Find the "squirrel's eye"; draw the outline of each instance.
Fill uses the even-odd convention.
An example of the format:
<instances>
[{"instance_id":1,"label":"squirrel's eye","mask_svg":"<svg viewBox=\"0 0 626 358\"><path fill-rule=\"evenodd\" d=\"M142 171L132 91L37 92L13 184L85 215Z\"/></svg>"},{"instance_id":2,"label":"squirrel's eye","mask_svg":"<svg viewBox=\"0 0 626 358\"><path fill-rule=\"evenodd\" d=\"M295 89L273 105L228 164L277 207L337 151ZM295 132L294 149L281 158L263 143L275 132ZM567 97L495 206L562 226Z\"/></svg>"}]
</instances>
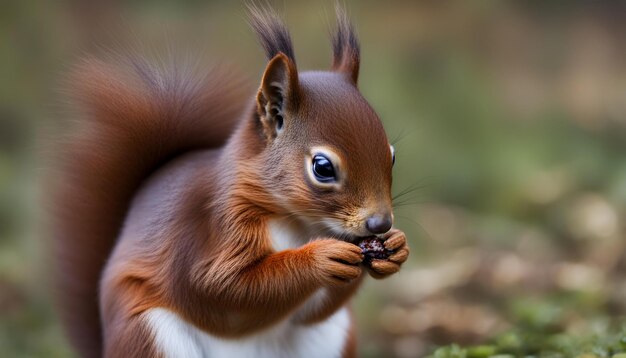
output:
<instances>
[{"instance_id":1,"label":"squirrel's eye","mask_svg":"<svg viewBox=\"0 0 626 358\"><path fill-rule=\"evenodd\" d=\"M312 170L315 177L319 182L326 183L336 181L336 177L334 168L332 164L329 159L325 155L318 154L313 157L312 164Z\"/></svg>"},{"instance_id":2,"label":"squirrel's eye","mask_svg":"<svg viewBox=\"0 0 626 358\"><path fill-rule=\"evenodd\" d=\"M395 149L393 145L390 145L390 149L392 158L392 165L395 164Z\"/></svg>"}]
</instances>

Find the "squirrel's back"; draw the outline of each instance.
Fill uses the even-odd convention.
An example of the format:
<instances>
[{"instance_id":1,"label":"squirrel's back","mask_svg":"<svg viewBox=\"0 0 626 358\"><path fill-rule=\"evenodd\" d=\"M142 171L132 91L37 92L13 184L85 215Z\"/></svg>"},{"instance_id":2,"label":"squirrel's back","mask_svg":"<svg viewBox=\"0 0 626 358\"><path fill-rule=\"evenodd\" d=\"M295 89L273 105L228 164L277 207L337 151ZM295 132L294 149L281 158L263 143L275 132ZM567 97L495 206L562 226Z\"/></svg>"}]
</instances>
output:
<instances>
[{"instance_id":1,"label":"squirrel's back","mask_svg":"<svg viewBox=\"0 0 626 358\"><path fill-rule=\"evenodd\" d=\"M72 342L82 356L99 357L102 351L101 326L98 303L98 287L102 270L118 236L130 202L141 183L154 171L172 158L194 149L219 147L225 143L246 106L246 93L250 89L226 71L205 71L205 76L173 66L171 70L150 65L146 60L129 59L106 62L95 59L87 59L80 64L70 76L69 89L81 114L81 120L64 143L55 184L52 191L53 231L57 262L57 287L63 320Z\"/></svg>"}]
</instances>

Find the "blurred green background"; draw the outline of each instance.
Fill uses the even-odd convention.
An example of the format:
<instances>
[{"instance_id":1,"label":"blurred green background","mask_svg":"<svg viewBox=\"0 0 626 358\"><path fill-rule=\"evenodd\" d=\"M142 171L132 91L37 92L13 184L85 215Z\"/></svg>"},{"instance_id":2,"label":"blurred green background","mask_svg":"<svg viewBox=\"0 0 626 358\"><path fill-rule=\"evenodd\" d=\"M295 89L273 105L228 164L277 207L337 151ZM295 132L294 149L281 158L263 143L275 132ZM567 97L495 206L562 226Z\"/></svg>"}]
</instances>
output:
<instances>
[{"instance_id":1,"label":"blurred green background","mask_svg":"<svg viewBox=\"0 0 626 358\"><path fill-rule=\"evenodd\" d=\"M362 357L423 357L440 345L495 344L497 351L565 358L587 352L601 358L625 348L620 321L626 310L626 241L626 20L626 5L617 1L365 1L346 1L362 42L360 88L381 116L397 151L394 192L409 191L397 201L396 226L408 232L413 254L401 273L385 281L369 280L355 301ZM206 46L216 59L239 68L255 82L260 78L266 59L246 23L242 4L236 1L16 1L2 1L0 15L0 350L3 357L71 356L51 303L50 259L40 195L47 179L44 169L49 140L65 132L63 98L58 91L63 73L84 54L115 38L133 37L147 41L162 41L170 32L183 33ZM333 23L331 1L278 2L292 31L299 69L327 69L331 63L327 24ZM463 356L452 347L443 356Z\"/></svg>"}]
</instances>

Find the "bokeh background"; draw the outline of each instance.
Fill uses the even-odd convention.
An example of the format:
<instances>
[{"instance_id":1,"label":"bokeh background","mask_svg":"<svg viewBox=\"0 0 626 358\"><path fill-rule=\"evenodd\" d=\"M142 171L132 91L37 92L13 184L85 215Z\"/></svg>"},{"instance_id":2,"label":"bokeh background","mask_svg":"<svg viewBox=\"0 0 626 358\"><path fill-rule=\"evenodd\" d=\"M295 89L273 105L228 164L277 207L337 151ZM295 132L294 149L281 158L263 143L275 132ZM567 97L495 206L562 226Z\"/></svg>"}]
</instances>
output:
<instances>
[{"instance_id":1,"label":"bokeh background","mask_svg":"<svg viewBox=\"0 0 626 358\"><path fill-rule=\"evenodd\" d=\"M360 88L380 115L397 150L394 190L398 194L395 224L409 235L413 255L400 273L385 281L369 280L355 301L362 357L423 357L440 345L491 344L483 350L562 357L588 353L601 358L624 348L621 318L626 311L626 250L626 6L617 1L363 1L346 1L362 42ZM72 356L52 306L49 251L40 196L46 181L46 142L67 130L58 89L64 72L85 53L111 44L110 39L128 37L157 41L181 32L207 46L216 59L242 69L250 79L258 81L266 61L245 21L243 4L236 1L13 1L0 4L0 355L6 357L59 357ZM277 2L291 28L300 69L327 69L331 61L327 25L333 22L331 1ZM463 356L455 345L437 356Z\"/></svg>"}]
</instances>

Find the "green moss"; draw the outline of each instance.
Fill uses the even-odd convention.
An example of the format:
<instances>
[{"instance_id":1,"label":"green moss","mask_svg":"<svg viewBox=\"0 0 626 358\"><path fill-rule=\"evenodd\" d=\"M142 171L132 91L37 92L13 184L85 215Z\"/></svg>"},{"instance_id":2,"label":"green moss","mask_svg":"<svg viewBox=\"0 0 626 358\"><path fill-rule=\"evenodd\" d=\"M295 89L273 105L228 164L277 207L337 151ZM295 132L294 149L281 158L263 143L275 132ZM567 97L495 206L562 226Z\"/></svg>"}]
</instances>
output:
<instances>
[{"instance_id":1,"label":"green moss","mask_svg":"<svg viewBox=\"0 0 626 358\"><path fill-rule=\"evenodd\" d=\"M585 336L577 336L560 333L551 334L539 329L531 329L527 331L518 329L505 333L493 339L493 344L487 345L464 347L457 344L439 347L428 358L455 358L459 357L470 358L515 358L519 357L530 358L568 358L572 357L581 358L626 358L626 328L614 333L608 332L600 336L593 334Z\"/></svg>"}]
</instances>

